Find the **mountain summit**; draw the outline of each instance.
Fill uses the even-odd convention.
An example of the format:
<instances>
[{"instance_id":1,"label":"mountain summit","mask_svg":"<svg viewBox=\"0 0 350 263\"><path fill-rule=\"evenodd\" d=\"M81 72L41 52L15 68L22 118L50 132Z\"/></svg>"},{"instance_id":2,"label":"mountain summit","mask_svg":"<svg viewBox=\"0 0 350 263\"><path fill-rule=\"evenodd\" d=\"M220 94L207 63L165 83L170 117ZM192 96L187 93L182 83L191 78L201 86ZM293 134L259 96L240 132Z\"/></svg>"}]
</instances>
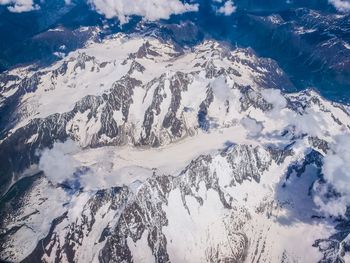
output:
<instances>
[{"instance_id":1,"label":"mountain summit","mask_svg":"<svg viewBox=\"0 0 350 263\"><path fill-rule=\"evenodd\" d=\"M150 35L118 33L100 41L92 37L84 47L71 52L52 65L38 68L33 65L13 69L0 74L1 137L0 142L0 260L14 262L349 262L350 241L347 174L350 139L349 134L350 124L349 107L327 100L311 89L295 93L283 92L293 88L293 84L274 60L260 57L251 49L235 48L223 42L208 40L192 47L180 47L171 41ZM97 29L82 28L94 36Z\"/></svg>"}]
</instances>

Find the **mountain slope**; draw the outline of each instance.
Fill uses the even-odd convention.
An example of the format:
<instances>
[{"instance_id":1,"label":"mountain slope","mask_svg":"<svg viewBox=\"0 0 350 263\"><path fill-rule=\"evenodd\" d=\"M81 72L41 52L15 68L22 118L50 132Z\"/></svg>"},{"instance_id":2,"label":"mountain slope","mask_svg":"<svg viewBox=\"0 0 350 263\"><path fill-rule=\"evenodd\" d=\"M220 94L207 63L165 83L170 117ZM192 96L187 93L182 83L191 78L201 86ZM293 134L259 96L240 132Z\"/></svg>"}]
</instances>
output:
<instances>
[{"instance_id":1,"label":"mountain slope","mask_svg":"<svg viewBox=\"0 0 350 263\"><path fill-rule=\"evenodd\" d=\"M349 236L347 214L332 214L327 204L347 194L330 181L323 166L329 156L336 155L338 138L346 138L350 128L350 119L347 106L327 101L312 90L296 93L285 94L280 92L293 84L273 60L258 57L251 49L234 49L222 43L207 41L191 49L175 47L172 43L152 37L130 36L119 34L99 43L91 42L83 49L77 50L50 67L34 70L29 67L15 69L1 75L0 113L6 113L1 120L2 134L0 144L1 175L0 230L0 259L17 262L266 262L345 262L349 256Z\"/></svg>"}]
</instances>

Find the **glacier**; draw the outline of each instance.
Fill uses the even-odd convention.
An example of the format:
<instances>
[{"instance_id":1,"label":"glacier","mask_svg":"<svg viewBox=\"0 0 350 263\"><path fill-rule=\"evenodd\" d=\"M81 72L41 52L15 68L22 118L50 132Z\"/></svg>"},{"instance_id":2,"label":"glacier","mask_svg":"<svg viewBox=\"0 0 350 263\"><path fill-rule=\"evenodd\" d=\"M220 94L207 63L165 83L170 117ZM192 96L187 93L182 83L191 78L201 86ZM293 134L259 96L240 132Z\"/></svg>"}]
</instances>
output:
<instances>
[{"instance_id":1,"label":"glacier","mask_svg":"<svg viewBox=\"0 0 350 263\"><path fill-rule=\"evenodd\" d=\"M260 57L252 49L236 48L224 42L207 40L193 47L180 47L168 40L153 36L117 33L101 41L90 40L83 48L71 52L54 64L38 69L33 65L15 68L0 75L0 112L6 114L6 121L1 121L0 154L1 170L0 201L0 260L14 262L350 262L350 235L346 194L331 179L323 164L332 156L343 155L346 163L347 150L339 146L339 136L348 136L350 128L349 106L325 99L313 89L288 94L293 84L274 60ZM342 205L340 210L328 209L335 204Z\"/></svg>"}]
</instances>

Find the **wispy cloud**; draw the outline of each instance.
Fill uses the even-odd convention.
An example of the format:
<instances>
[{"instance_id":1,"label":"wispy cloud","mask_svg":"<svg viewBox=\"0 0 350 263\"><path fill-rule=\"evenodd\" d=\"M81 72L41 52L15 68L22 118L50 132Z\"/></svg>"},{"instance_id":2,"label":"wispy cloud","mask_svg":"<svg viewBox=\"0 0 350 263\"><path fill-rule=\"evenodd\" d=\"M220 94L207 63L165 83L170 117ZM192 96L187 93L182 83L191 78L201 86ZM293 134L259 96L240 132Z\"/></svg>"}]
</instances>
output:
<instances>
[{"instance_id":1,"label":"wispy cloud","mask_svg":"<svg viewBox=\"0 0 350 263\"><path fill-rule=\"evenodd\" d=\"M329 4L330 2L338 11L343 12L350 12L350 0L329 0Z\"/></svg>"},{"instance_id":2,"label":"wispy cloud","mask_svg":"<svg viewBox=\"0 0 350 263\"><path fill-rule=\"evenodd\" d=\"M174 14L180 14L188 12L198 11L198 4L194 4L184 3L178 0L88 0L92 7L99 13L103 15L107 18L118 18L121 24L128 22L130 16L135 15L143 17L146 20L152 21L162 19L169 19L170 16Z\"/></svg>"},{"instance_id":3,"label":"wispy cloud","mask_svg":"<svg viewBox=\"0 0 350 263\"><path fill-rule=\"evenodd\" d=\"M245 129L247 129L248 133L248 135L254 137L259 135L263 129L264 128L261 122L258 122L256 119L248 117L244 117L240 122Z\"/></svg>"},{"instance_id":4,"label":"wispy cloud","mask_svg":"<svg viewBox=\"0 0 350 263\"><path fill-rule=\"evenodd\" d=\"M222 14L226 16L228 16L235 12L236 11L236 7L233 2L232 0L229 0L225 2L224 5L221 6L217 11L217 13Z\"/></svg>"},{"instance_id":5,"label":"wispy cloud","mask_svg":"<svg viewBox=\"0 0 350 263\"><path fill-rule=\"evenodd\" d=\"M330 215L341 216L345 214L347 207L350 203L350 135L342 135L336 137L334 142L331 146L331 152L325 156L322 170L324 177L325 183L316 183L314 189L316 194L314 200L317 206L325 213Z\"/></svg>"},{"instance_id":6,"label":"wispy cloud","mask_svg":"<svg viewBox=\"0 0 350 263\"><path fill-rule=\"evenodd\" d=\"M39 164L39 168L43 171L50 181L54 183L61 183L67 180L71 179L76 170L79 165L72 157L71 154L79 150L79 148L72 140L68 140L64 143L58 142L54 143L53 147L50 149L46 149L41 152L41 156Z\"/></svg>"},{"instance_id":7,"label":"wispy cloud","mask_svg":"<svg viewBox=\"0 0 350 263\"><path fill-rule=\"evenodd\" d=\"M40 9L39 5L36 4L32 1L34 0L0 0L0 5L4 5L8 6L8 10L11 12L18 13L31 11Z\"/></svg>"}]
</instances>

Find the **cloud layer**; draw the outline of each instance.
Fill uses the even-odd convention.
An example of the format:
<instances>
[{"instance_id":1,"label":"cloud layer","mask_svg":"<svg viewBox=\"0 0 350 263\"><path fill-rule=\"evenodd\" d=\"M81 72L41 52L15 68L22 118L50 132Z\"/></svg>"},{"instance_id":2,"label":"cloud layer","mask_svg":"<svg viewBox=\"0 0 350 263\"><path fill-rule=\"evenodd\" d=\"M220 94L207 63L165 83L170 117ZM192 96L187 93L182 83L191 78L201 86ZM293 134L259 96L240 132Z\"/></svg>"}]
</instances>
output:
<instances>
[{"instance_id":1,"label":"cloud layer","mask_svg":"<svg viewBox=\"0 0 350 263\"><path fill-rule=\"evenodd\" d=\"M134 15L139 16L146 20L153 21L161 19L169 19L171 15L176 15L188 12L196 12L199 8L199 4L194 1L187 3L180 0L86 0L95 11L109 19L113 18L117 18L122 25L128 22L130 17ZM34 2L36 0L0 0L0 5L7 5L10 12L26 12L40 9L40 6ZM216 14L228 16L235 12L236 8L232 0L212 0L216 4L212 6L216 10ZM67 5L71 4L71 0L63 0Z\"/></svg>"},{"instance_id":2,"label":"cloud layer","mask_svg":"<svg viewBox=\"0 0 350 263\"><path fill-rule=\"evenodd\" d=\"M72 140L68 140L63 143L57 142L54 144L52 149L46 149L41 152L41 156L39 164L39 169L42 170L49 179L51 181L54 183L61 183L65 181L70 179L75 172L79 164L71 157L71 154L79 150L79 148Z\"/></svg>"},{"instance_id":3,"label":"cloud layer","mask_svg":"<svg viewBox=\"0 0 350 263\"><path fill-rule=\"evenodd\" d=\"M350 12L350 0L329 0L329 4L330 2L338 11L343 12Z\"/></svg>"},{"instance_id":4,"label":"cloud layer","mask_svg":"<svg viewBox=\"0 0 350 263\"><path fill-rule=\"evenodd\" d=\"M325 156L322 170L324 177L326 183L320 184L321 183L316 184L314 188L316 195L314 198L315 202L324 213L337 216L344 216L348 205L350 201L350 135L342 135L335 138L335 143L331 145L331 152Z\"/></svg>"},{"instance_id":5,"label":"cloud layer","mask_svg":"<svg viewBox=\"0 0 350 263\"><path fill-rule=\"evenodd\" d=\"M170 16L174 14L180 14L188 12L198 11L198 4L193 4L183 3L179 0L85 0L91 5L94 10L108 18L118 18L121 24L128 22L129 16L135 15L143 17L144 19L152 21L162 19L169 19ZM18 13L31 11L40 9L40 6L34 3L34 0L0 0L0 5L7 5L9 11ZM71 4L71 0L63 0L67 4Z\"/></svg>"},{"instance_id":6,"label":"cloud layer","mask_svg":"<svg viewBox=\"0 0 350 263\"><path fill-rule=\"evenodd\" d=\"M217 13L222 14L226 16L228 16L235 12L236 10L236 6L235 8L233 1L231 0L229 0L225 2L223 6L220 7L217 11Z\"/></svg>"},{"instance_id":7,"label":"cloud layer","mask_svg":"<svg viewBox=\"0 0 350 263\"><path fill-rule=\"evenodd\" d=\"M38 10L40 7L38 5L34 4L33 0L0 0L0 5L7 5L10 12L18 13L31 11L36 10Z\"/></svg>"},{"instance_id":8,"label":"cloud layer","mask_svg":"<svg viewBox=\"0 0 350 263\"><path fill-rule=\"evenodd\" d=\"M187 12L191 12L198 11L199 3L194 4L184 3L179 0L86 0L97 12L109 18L118 18L122 24L127 22L130 16L137 15L151 21L162 19L167 19L174 14L181 14ZM40 9L39 5L34 3L34 0L0 0L0 5L7 5L9 11L17 13L26 12ZM223 4L217 8L217 13L228 16L235 12L237 8L232 0L213 0L214 3ZM350 0L328 0L328 2L334 6L339 12L350 12ZM71 4L71 0L62 0L67 4Z\"/></svg>"},{"instance_id":9,"label":"cloud layer","mask_svg":"<svg viewBox=\"0 0 350 263\"><path fill-rule=\"evenodd\" d=\"M140 16L147 20L153 21L161 19L169 19L170 16L174 14L180 14L188 12L198 11L198 4L193 4L183 3L178 0L88 0L89 2L97 12L103 15L107 18L118 18L121 24L127 23L130 16L135 15Z\"/></svg>"}]
</instances>

